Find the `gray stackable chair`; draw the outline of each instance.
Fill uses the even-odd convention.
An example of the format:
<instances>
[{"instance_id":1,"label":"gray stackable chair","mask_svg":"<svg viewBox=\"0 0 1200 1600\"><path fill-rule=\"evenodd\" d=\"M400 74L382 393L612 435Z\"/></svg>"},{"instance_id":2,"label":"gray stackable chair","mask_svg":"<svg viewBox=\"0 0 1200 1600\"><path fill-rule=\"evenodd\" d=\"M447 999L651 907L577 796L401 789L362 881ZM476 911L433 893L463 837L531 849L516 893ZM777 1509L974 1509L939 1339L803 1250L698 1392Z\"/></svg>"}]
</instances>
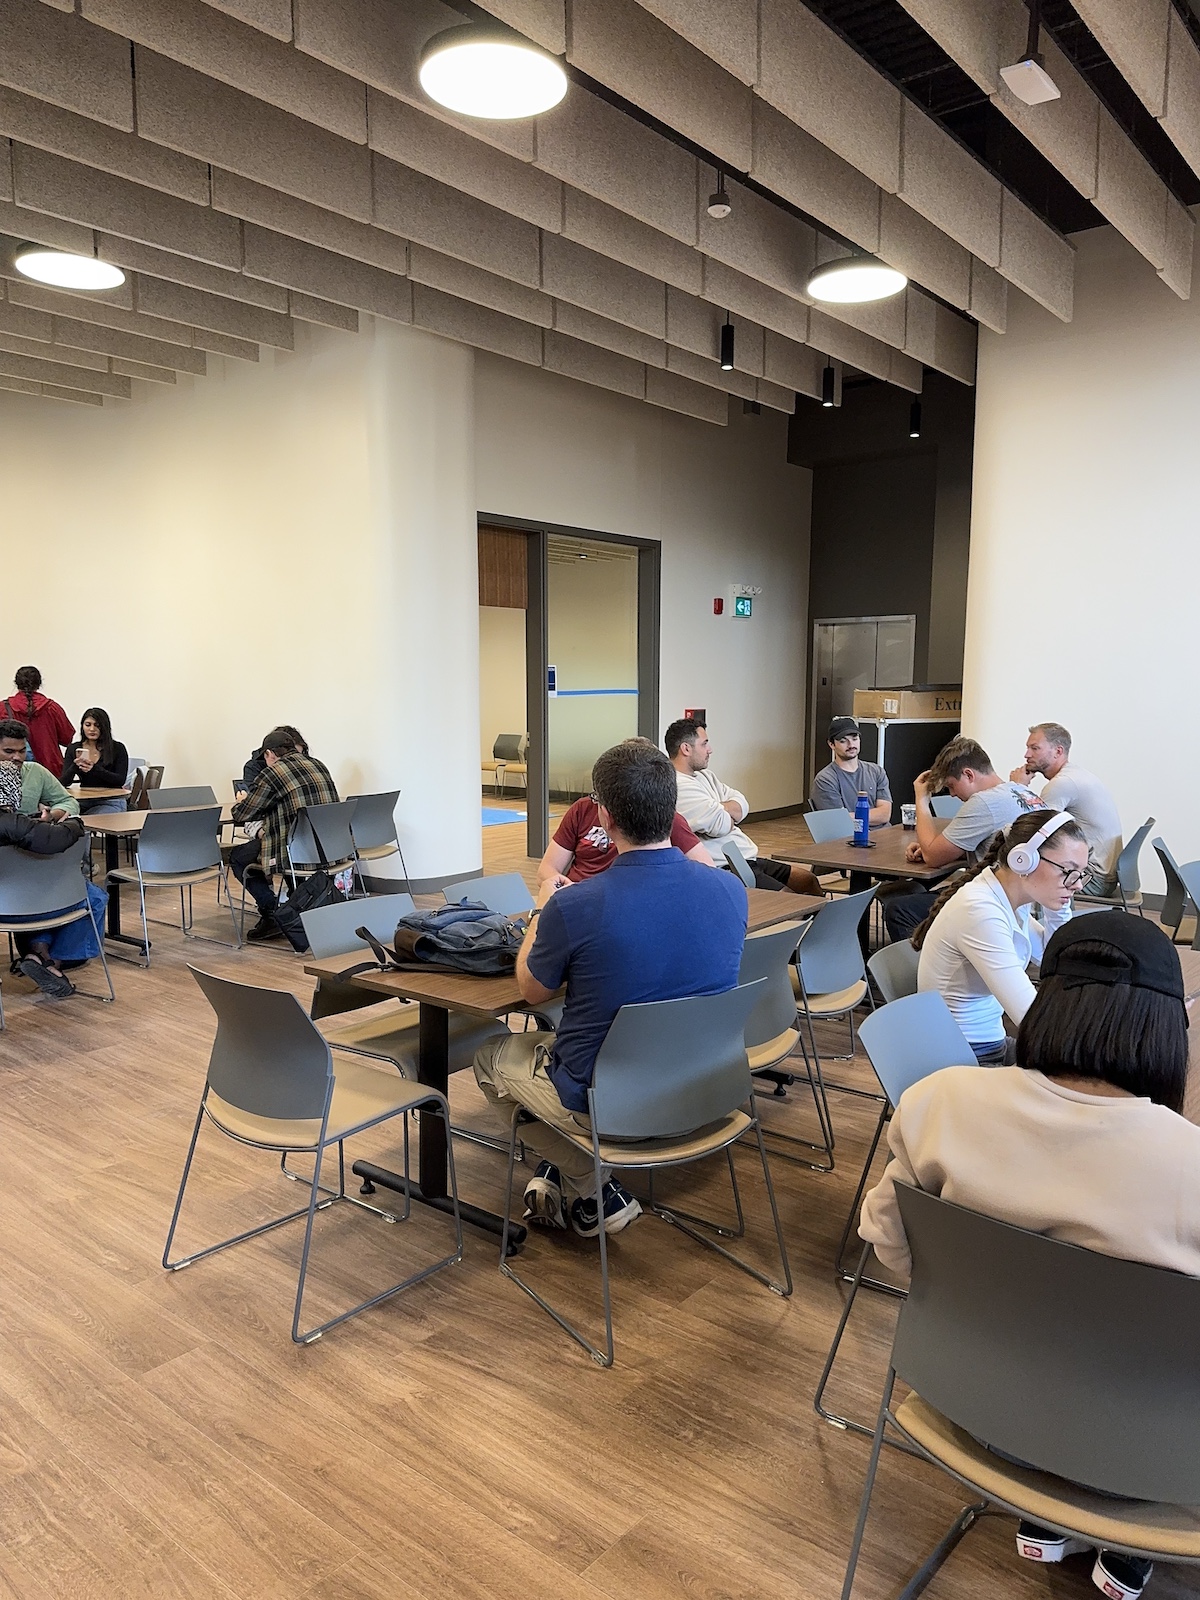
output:
<instances>
[{"instance_id":1,"label":"gray stackable chair","mask_svg":"<svg viewBox=\"0 0 1200 1600\"><path fill-rule=\"evenodd\" d=\"M494 743L492 759L481 761L481 770L493 772L497 794L504 792L508 773L527 777L527 766L525 762L525 745L527 736L515 733L499 734Z\"/></svg>"},{"instance_id":2,"label":"gray stackable chair","mask_svg":"<svg viewBox=\"0 0 1200 1600\"><path fill-rule=\"evenodd\" d=\"M823 1155L820 1163L782 1151L775 1152L818 1171L833 1171L832 1139L825 1107L798 1022L790 970L796 951L813 926L812 919L787 921L747 935L739 972L739 983L743 985L763 980L762 995L746 1024L745 1041L752 1079L774 1082L773 1098L784 1098L786 1087L794 1083L795 1071L782 1070L799 1046L823 1141L820 1145L764 1126L764 1136Z\"/></svg>"},{"instance_id":3,"label":"gray stackable chair","mask_svg":"<svg viewBox=\"0 0 1200 1600\"><path fill-rule=\"evenodd\" d=\"M836 1260L838 1276L852 1284L813 1400L819 1416L841 1428L869 1435L871 1429L826 1410L821 1402L858 1289L864 1284L897 1296L904 1293L893 1284L864 1277L871 1246L863 1245L856 1271L849 1273L842 1266L844 1252L859 1215L861 1201L884 1127L905 1089L936 1071L955 1065L976 1066L976 1057L939 993L925 992L900 998L885 1005L863 1021L859 1036L886 1096L840 1240Z\"/></svg>"},{"instance_id":4,"label":"gray stackable chair","mask_svg":"<svg viewBox=\"0 0 1200 1600\"><path fill-rule=\"evenodd\" d=\"M352 799L301 808L293 820L286 847L288 876L294 889L299 876L321 870L337 873L354 864L356 855L351 829L355 803Z\"/></svg>"},{"instance_id":5,"label":"gray stackable chair","mask_svg":"<svg viewBox=\"0 0 1200 1600\"><path fill-rule=\"evenodd\" d=\"M1163 905L1159 913L1160 924L1165 928L1170 929L1173 943L1178 943L1185 919L1190 915L1197 919L1195 937L1200 935L1200 907L1193 900L1181 869L1161 836L1151 842L1164 876L1166 888Z\"/></svg>"},{"instance_id":6,"label":"gray stackable chair","mask_svg":"<svg viewBox=\"0 0 1200 1600\"><path fill-rule=\"evenodd\" d=\"M193 974L217 1016L217 1031L163 1255L163 1267L176 1271L217 1252L302 1217L306 1220L292 1324L292 1339L298 1343L312 1343L327 1330L462 1259L462 1239L452 1145L449 1149L449 1174L457 1245L453 1252L320 1324L301 1332L301 1314L316 1211L341 1200L393 1223L397 1218L346 1193L344 1140L400 1115L403 1119L404 1175L408 1179L408 1115L414 1110L441 1115L449 1127L449 1107L441 1093L356 1060L340 1060L335 1068L330 1049L292 994L233 982L192 968ZM171 1251L202 1124L207 1119L219 1131L249 1147L286 1155L288 1151L307 1152L315 1158L307 1205L173 1261ZM326 1153L336 1145L339 1180L336 1191L321 1187L321 1170ZM411 1202L406 1189L403 1219L408 1218Z\"/></svg>"},{"instance_id":7,"label":"gray stackable chair","mask_svg":"<svg viewBox=\"0 0 1200 1600\"><path fill-rule=\"evenodd\" d=\"M930 809L935 818L946 820L954 817L962 807L963 802L955 797L947 794L933 796L930 801Z\"/></svg>"},{"instance_id":8,"label":"gray stackable chair","mask_svg":"<svg viewBox=\"0 0 1200 1600\"><path fill-rule=\"evenodd\" d=\"M813 841L818 844L843 840L852 837L855 829L855 819L849 811L843 808L813 810L804 815L803 819Z\"/></svg>"},{"instance_id":9,"label":"gray stackable chair","mask_svg":"<svg viewBox=\"0 0 1200 1600\"><path fill-rule=\"evenodd\" d=\"M356 865L360 883L366 892L363 863L384 859L393 854L399 854L406 884L407 871L399 841L394 812L401 792L396 790L365 795L351 796L347 798L354 807L350 823L350 830L356 857Z\"/></svg>"},{"instance_id":10,"label":"gray stackable chair","mask_svg":"<svg viewBox=\"0 0 1200 1600\"><path fill-rule=\"evenodd\" d=\"M1140 915L1144 915L1139 866L1140 853L1157 820L1150 816L1123 847L1118 857L1116 871L1118 883L1117 894L1110 897L1088 896L1076 896L1074 907L1076 913L1093 909L1112 909L1137 910Z\"/></svg>"},{"instance_id":11,"label":"gray stackable chair","mask_svg":"<svg viewBox=\"0 0 1200 1600\"><path fill-rule=\"evenodd\" d=\"M216 943L226 943L193 934L192 891L197 884L216 879L223 889L234 929L234 948L241 948L241 930L229 890L227 874L219 842L220 806L214 805L201 808L150 812L138 838L134 867L114 869L108 879L138 885L144 942L144 966L151 964L146 899L147 887L177 887L180 893L181 929L185 936Z\"/></svg>"},{"instance_id":12,"label":"gray stackable chair","mask_svg":"<svg viewBox=\"0 0 1200 1600\"><path fill-rule=\"evenodd\" d=\"M814 927L799 951L792 984L807 1025L817 1080L825 1107L825 1123L832 1147L833 1140L821 1064L813 1025L815 1019L827 1020L845 1016L849 1019L850 1053L840 1060L852 1059L855 1047L854 1009L865 999L871 1000L858 928L877 891L875 886L867 890L828 901L813 914ZM875 1094L843 1085L828 1085L846 1092L875 1099Z\"/></svg>"},{"instance_id":13,"label":"gray stackable chair","mask_svg":"<svg viewBox=\"0 0 1200 1600\"><path fill-rule=\"evenodd\" d=\"M736 843L730 840L721 840L719 846L729 862L731 867L746 888L750 889L756 887L756 880L750 865Z\"/></svg>"},{"instance_id":14,"label":"gray stackable chair","mask_svg":"<svg viewBox=\"0 0 1200 1600\"><path fill-rule=\"evenodd\" d=\"M1200 1450L1200 1279L1108 1256L997 1221L913 1188L901 1187L899 1205L913 1260L911 1291L900 1311L841 1597L850 1600L883 1442L890 1427L927 1462L963 1484L974 1497L903 1590L902 1600L918 1594L981 1515L1008 1513L1101 1547L1168 1562L1200 1562ZM911 1389L898 1406L891 1404L897 1377ZM893 1549L903 1530L893 1526L888 1535Z\"/></svg>"},{"instance_id":15,"label":"gray stackable chair","mask_svg":"<svg viewBox=\"0 0 1200 1600\"><path fill-rule=\"evenodd\" d=\"M487 875L474 879L456 882L442 891L447 904L475 901L483 904L490 910L506 916L521 916L532 909L535 903L533 895L520 874L514 873Z\"/></svg>"},{"instance_id":16,"label":"gray stackable chair","mask_svg":"<svg viewBox=\"0 0 1200 1600\"><path fill-rule=\"evenodd\" d=\"M884 946L873 954L866 963L869 972L887 1003L916 992L920 953L913 946L910 940L904 939Z\"/></svg>"},{"instance_id":17,"label":"gray stackable chair","mask_svg":"<svg viewBox=\"0 0 1200 1600\"><path fill-rule=\"evenodd\" d=\"M149 788L145 793L146 808L151 810L208 807L218 805L217 795L210 785Z\"/></svg>"},{"instance_id":18,"label":"gray stackable chair","mask_svg":"<svg viewBox=\"0 0 1200 1600\"><path fill-rule=\"evenodd\" d=\"M792 1281L768 1163L755 1106L744 1039L747 1020L762 996L759 982L719 994L624 1006L618 1011L597 1057L589 1096L590 1134L557 1131L593 1157L598 1199L602 1164L624 1170L650 1170L649 1210L734 1264L777 1294L791 1295ZM783 1270L783 1281L774 1280L692 1225L700 1220L654 1201L653 1172L725 1152L731 1177L737 1217L737 1229L723 1229L708 1221L700 1224L725 1237L742 1237L744 1223L731 1146L751 1131L757 1142ZM599 1349L514 1271L508 1260L509 1211L518 1127L524 1111L517 1105L512 1119L499 1267L602 1366L611 1366L614 1358L607 1238L602 1224L598 1235L606 1336L605 1350Z\"/></svg>"},{"instance_id":19,"label":"gray stackable chair","mask_svg":"<svg viewBox=\"0 0 1200 1600\"><path fill-rule=\"evenodd\" d=\"M83 996L109 1003L116 999L104 949L104 928L96 923L86 896L84 869L89 847L86 836L61 854L45 856L10 847L0 852L0 933L42 933L84 918L92 919L100 947L100 958L108 988L108 997L76 989ZM5 1027L2 995L0 995L0 1030Z\"/></svg>"}]
</instances>

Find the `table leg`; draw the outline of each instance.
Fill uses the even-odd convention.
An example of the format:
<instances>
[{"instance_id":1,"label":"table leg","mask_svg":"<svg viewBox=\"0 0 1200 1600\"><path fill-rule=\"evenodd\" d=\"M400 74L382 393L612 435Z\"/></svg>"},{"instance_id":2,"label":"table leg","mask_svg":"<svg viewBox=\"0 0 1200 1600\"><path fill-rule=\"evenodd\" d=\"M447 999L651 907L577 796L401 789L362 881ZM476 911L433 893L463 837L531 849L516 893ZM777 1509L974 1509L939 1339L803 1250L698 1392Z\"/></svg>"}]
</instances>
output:
<instances>
[{"instance_id":1,"label":"table leg","mask_svg":"<svg viewBox=\"0 0 1200 1600\"><path fill-rule=\"evenodd\" d=\"M108 893L107 924L107 933L110 938L121 938L120 892L119 885L109 881L111 873L119 866L119 837L114 834L106 834L104 838L104 851L106 874L105 886Z\"/></svg>"},{"instance_id":2,"label":"table leg","mask_svg":"<svg viewBox=\"0 0 1200 1600\"><path fill-rule=\"evenodd\" d=\"M404 1176L366 1161L354 1161L351 1171L363 1180L362 1192L369 1195L375 1185L407 1195L415 1202L452 1214L453 1203L448 1193L447 1129L440 1114L419 1111L418 1182L405 1184ZM419 1018L418 1081L447 1095L449 1067L448 1034L449 1014L446 1008L421 1002ZM498 1236L503 1231L504 1219L498 1215L460 1200L459 1210L462 1221ZM509 1254L516 1253L528 1235L523 1225L509 1223Z\"/></svg>"}]
</instances>

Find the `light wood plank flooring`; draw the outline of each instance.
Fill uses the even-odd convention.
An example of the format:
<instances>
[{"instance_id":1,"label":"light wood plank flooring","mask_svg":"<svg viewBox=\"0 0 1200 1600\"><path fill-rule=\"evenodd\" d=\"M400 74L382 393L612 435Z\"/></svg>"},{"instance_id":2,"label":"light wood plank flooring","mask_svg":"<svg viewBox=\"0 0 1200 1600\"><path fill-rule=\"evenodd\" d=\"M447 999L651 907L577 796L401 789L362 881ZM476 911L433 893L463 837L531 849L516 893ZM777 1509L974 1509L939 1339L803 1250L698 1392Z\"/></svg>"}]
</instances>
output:
<instances>
[{"instance_id":1,"label":"light wood plank flooring","mask_svg":"<svg viewBox=\"0 0 1200 1600\"><path fill-rule=\"evenodd\" d=\"M301 1350L287 1338L300 1234L292 1227L175 1275L158 1263L203 1074L212 1021L186 962L309 994L298 960L277 946L237 954L157 927L152 970L114 963L117 1005L36 1000L24 979L3 977L8 1030L0 1036L0 1596L27 1600L194 1596L212 1600L761 1600L837 1594L864 1469L866 1445L819 1422L809 1401L842 1302L829 1267L873 1114L869 1103L835 1094L839 1170L826 1178L779 1161L774 1167L797 1284L791 1301L777 1299L649 1217L613 1241L617 1367L601 1372L498 1274L493 1241L469 1230L465 1263ZM393 1228L345 1208L320 1218L314 1257L314 1314L332 1309L446 1247L445 1220L424 1212ZM885 1462L858 1591L867 1599L893 1592L932 1545L960 1502L948 1480L897 1455ZM296 1204L276 1165L205 1134L184 1246ZM946 1598L1095 1596L1082 1562L1041 1570L1015 1558L1011 1524L996 1520L974 1532L934 1586ZM865 1415L883 1377L893 1304L864 1294L830 1396ZM595 1247L574 1238L535 1236L524 1269L580 1317L597 1314ZM462 1144L458 1167L463 1194L498 1206L504 1167L495 1154ZM531 870L520 826L484 830L488 870ZM741 1160L752 1248L767 1260L764 1199L748 1156ZM677 1180L692 1202L719 1211L729 1198L718 1170ZM487 1110L468 1074L452 1082L455 1119L485 1126ZM771 1122L803 1133L814 1122L799 1090L766 1111ZM1160 1569L1153 1587L1162 1600L1200 1590L1183 1569ZM396 1161L394 1135L363 1139L359 1153ZM211 902L197 899L200 931L224 934ZM756 829L762 847L781 848L783 822ZM865 1084L862 1060L837 1071ZM845 1030L829 1029L825 1045L840 1049Z\"/></svg>"}]
</instances>

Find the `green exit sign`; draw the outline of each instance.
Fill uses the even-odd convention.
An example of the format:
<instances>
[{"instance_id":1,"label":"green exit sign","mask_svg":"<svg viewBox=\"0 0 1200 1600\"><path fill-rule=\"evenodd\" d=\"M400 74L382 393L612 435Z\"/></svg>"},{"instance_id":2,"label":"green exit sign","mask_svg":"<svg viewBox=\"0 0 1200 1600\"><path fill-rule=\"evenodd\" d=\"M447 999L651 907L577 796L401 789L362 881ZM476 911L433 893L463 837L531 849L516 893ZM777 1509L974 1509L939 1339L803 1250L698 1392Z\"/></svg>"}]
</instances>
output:
<instances>
[{"instance_id":1,"label":"green exit sign","mask_svg":"<svg viewBox=\"0 0 1200 1600\"><path fill-rule=\"evenodd\" d=\"M753 598L748 595L739 595L734 597L734 616L738 618L748 618L752 617Z\"/></svg>"}]
</instances>

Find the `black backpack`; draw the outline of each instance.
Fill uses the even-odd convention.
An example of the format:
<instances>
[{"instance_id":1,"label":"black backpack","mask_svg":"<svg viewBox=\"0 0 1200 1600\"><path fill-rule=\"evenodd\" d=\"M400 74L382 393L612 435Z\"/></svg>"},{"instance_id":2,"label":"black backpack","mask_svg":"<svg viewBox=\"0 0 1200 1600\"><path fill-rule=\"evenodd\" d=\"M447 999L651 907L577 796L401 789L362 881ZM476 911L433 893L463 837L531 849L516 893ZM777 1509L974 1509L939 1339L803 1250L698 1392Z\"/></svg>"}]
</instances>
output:
<instances>
[{"instance_id":1,"label":"black backpack","mask_svg":"<svg viewBox=\"0 0 1200 1600\"><path fill-rule=\"evenodd\" d=\"M480 902L464 901L428 911L417 910L399 919L391 952L364 927L355 931L372 949L382 970L405 970L424 969L468 973L483 976L505 976L513 973L526 924L493 911ZM343 978L368 969L374 964L365 963L343 974Z\"/></svg>"}]
</instances>

